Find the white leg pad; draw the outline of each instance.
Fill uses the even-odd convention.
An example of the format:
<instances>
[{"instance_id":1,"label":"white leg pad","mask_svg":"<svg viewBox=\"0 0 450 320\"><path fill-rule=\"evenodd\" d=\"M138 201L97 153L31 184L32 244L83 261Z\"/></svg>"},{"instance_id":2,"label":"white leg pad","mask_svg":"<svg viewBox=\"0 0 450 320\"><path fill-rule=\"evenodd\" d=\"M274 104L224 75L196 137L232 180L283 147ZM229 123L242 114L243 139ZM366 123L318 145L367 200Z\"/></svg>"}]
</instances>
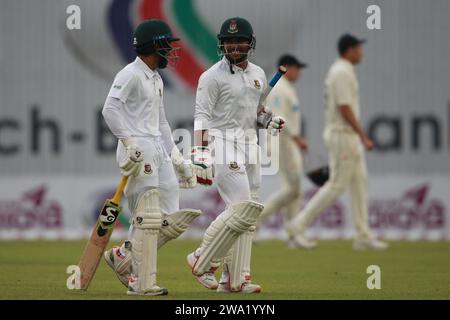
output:
<instances>
[{"instance_id":1,"label":"white leg pad","mask_svg":"<svg viewBox=\"0 0 450 320\"><path fill-rule=\"evenodd\" d=\"M261 212L264 208L262 204L252 201L244 201L233 205L223 213L211 224L206 233L200 251L200 255L193 269L193 273L198 276L207 272L212 268L216 268L230 249L238 237L255 225L258 218Z\"/></svg>"},{"instance_id":2,"label":"white leg pad","mask_svg":"<svg viewBox=\"0 0 450 320\"><path fill-rule=\"evenodd\" d=\"M201 215L202 212L200 210L188 209L184 209L168 215L163 213L162 218L162 226L159 233L158 238L158 249L162 247L166 243L171 240L178 238L183 232L185 232L194 219Z\"/></svg>"},{"instance_id":3,"label":"white leg pad","mask_svg":"<svg viewBox=\"0 0 450 320\"><path fill-rule=\"evenodd\" d=\"M133 225L134 229L133 233L131 250L132 254L132 274L138 283L137 287L139 291L145 292L150 290L156 286L157 258L157 242L158 236L161 226L161 215L159 207L159 193L156 189L152 189L145 192L139 197L136 212L133 218Z\"/></svg>"},{"instance_id":4,"label":"white leg pad","mask_svg":"<svg viewBox=\"0 0 450 320\"><path fill-rule=\"evenodd\" d=\"M162 213L162 221L161 228L158 234L157 247L159 249L166 243L171 240L175 239L181 235L187 229L194 219L201 215L202 212L200 210L190 209L185 209L169 215ZM116 269L116 273L122 274L126 272L130 272L132 263L131 252L132 251L125 247L125 243L121 246L125 248L125 256L123 260L117 264Z\"/></svg>"},{"instance_id":5,"label":"white leg pad","mask_svg":"<svg viewBox=\"0 0 450 320\"><path fill-rule=\"evenodd\" d=\"M250 280L250 271L251 257L252 241L255 230L255 226L251 226L249 230L240 235L235 243L232 248L227 255L224 260L224 271L228 273L230 287L232 291L239 291L243 283Z\"/></svg>"}]
</instances>

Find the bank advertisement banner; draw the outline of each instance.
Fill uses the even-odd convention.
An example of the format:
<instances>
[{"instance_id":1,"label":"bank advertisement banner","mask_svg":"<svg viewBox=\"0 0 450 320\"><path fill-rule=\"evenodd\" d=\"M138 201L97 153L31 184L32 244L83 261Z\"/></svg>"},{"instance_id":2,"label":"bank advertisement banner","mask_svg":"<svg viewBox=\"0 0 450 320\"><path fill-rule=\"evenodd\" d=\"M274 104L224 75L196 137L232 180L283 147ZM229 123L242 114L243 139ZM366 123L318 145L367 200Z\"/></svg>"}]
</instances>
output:
<instances>
[{"instance_id":1,"label":"bank advertisement banner","mask_svg":"<svg viewBox=\"0 0 450 320\"><path fill-rule=\"evenodd\" d=\"M0 239L78 239L88 237L97 219L99 212L105 200L111 197L119 180L109 176L88 177L66 176L45 177L35 176L27 179L3 178L0 183L3 192L0 197ZM369 184L369 223L372 230L382 238L392 240L450 240L450 198L448 197L447 180L438 176L427 178L408 176L392 176L388 177L371 177ZM344 195L320 215L308 230L307 235L320 239L346 239L354 236L354 230L348 195ZM182 237L200 238L210 223L225 207L215 187L206 188L200 186L193 190L181 190L180 208L188 208L200 209L203 213ZM269 219L259 233L261 239L285 239L283 215L279 213ZM119 218L113 234L113 238L126 238L130 215L125 197L122 203L124 209ZM278 177L268 177L263 179L261 198L263 202L274 192L279 189ZM304 196L306 203L317 190L304 179Z\"/></svg>"}]
</instances>

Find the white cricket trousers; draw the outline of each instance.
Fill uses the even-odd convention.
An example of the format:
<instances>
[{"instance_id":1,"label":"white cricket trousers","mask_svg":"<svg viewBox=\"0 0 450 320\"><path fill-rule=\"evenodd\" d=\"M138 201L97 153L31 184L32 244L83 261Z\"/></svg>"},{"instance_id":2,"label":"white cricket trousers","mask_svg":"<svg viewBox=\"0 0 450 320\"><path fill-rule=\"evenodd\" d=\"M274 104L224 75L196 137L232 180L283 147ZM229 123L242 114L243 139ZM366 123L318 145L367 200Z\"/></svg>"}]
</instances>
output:
<instances>
[{"instance_id":1,"label":"white cricket trousers","mask_svg":"<svg viewBox=\"0 0 450 320\"><path fill-rule=\"evenodd\" d=\"M179 183L169 155L165 149L161 137L148 137L142 138L134 137L135 141L143 150L143 166L141 171L137 177L130 177L126 187L124 193L127 198L131 213L134 214L139 196L149 189L154 188L158 189L160 196L160 208L163 213L170 214L179 210ZM126 149L119 140L117 150L116 159L118 164L127 158Z\"/></svg>"},{"instance_id":2,"label":"white cricket trousers","mask_svg":"<svg viewBox=\"0 0 450 320\"><path fill-rule=\"evenodd\" d=\"M301 153L297 145L288 134L282 132L280 136L280 146L278 154L279 160L279 171L282 177L282 189L272 195L267 201L264 209L260 217L259 224L263 223L272 215L276 212L281 209L284 216L284 221L285 225L291 221L299 211L301 207L302 194L301 183L301 176L303 168Z\"/></svg>"},{"instance_id":3,"label":"white cricket trousers","mask_svg":"<svg viewBox=\"0 0 450 320\"><path fill-rule=\"evenodd\" d=\"M292 228L299 233L304 233L306 229L314 220L319 215L327 208L348 188L350 192L352 214L357 233L357 237L366 238L372 237L368 225L368 206L367 201L368 195L367 186L368 180L364 148L359 138L356 134L344 131L335 131L324 135L325 144L329 152L330 178L328 182L318 191L299 214L292 221Z\"/></svg>"}]
</instances>

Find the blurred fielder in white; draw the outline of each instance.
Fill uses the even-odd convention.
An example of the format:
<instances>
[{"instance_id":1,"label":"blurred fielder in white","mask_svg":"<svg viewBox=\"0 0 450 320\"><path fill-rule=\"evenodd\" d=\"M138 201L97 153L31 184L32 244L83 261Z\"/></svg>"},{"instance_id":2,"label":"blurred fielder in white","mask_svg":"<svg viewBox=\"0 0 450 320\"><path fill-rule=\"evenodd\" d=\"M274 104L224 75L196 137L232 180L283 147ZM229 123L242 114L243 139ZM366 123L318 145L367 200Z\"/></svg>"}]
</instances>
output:
<instances>
[{"instance_id":1,"label":"blurred fielder in white","mask_svg":"<svg viewBox=\"0 0 450 320\"><path fill-rule=\"evenodd\" d=\"M374 146L373 142L364 131L360 123L360 109L359 86L355 67L362 60L363 54L362 44L366 41L345 33L338 42L338 49L340 56L331 67L326 77L325 84L325 128L323 137L329 153L330 179L314 196L287 227L289 233L297 247L311 248L315 246L315 242L306 239L304 235L306 229L314 220L320 214L329 206L348 188L350 192L353 219L357 233L353 246L356 251L367 248L380 250L388 247L387 243L377 240L368 228L368 180L364 148L371 152Z\"/></svg>"},{"instance_id":2,"label":"blurred fielder in white","mask_svg":"<svg viewBox=\"0 0 450 320\"><path fill-rule=\"evenodd\" d=\"M281 78L268 97L266 103L275 113L281 116L286 120L285 129L280 133L278 154L273 154L272 157L279 157L280 172L282 176L283 186L281 190L271 196L268 200L257 224L261 227L268 218L281 209L284 215L284 223L287 225L299 211L301 207L302 194L301 183L301 176L303 172L302 151L306 152L308 147L306 141L301 135L301 116L299 99L294 85L300 78L303 70L308 66L291 55L284 55L279 59L278 66L285 66L288 72ZM291 244L291 238L288 243Z\"/></svg>"}]
</instances>

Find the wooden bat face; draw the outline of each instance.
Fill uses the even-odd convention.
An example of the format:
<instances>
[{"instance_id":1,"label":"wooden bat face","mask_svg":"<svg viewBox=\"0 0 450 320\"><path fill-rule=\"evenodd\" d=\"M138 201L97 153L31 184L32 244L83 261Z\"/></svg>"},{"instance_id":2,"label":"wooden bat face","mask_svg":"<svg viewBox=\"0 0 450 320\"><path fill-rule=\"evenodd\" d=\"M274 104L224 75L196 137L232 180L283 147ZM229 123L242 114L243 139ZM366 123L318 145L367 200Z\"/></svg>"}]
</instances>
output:
<instances>
[{"instance_id":1,"label":"wooden bat face","mask_svg":"<svg viewBox=\"0 0 450 320\"><path fill-rule=\"evenodd\" d=\"M106 200L98 218L95 226L92 231L91 236L85 247L83 254L78 265L80 269L80 289L87 290L88 287L96 271L114 228L115 223L121 211L120 201L122 193L127 183L128 177L122 177L122 179L113 198Z\"/></svg>"},{"instance_id":2,"label":"wooden bat face","mask_svg":"<svg viewBox=\"0 0 450 320\"><path fill-rule=\"evenodd\" d=\"M117 218L120 213L121 209L121 207L114 203L110 200L106 200L106 201L102 210L99 217L96 230L98 236L101 237L105 236L108 232L108 230L112 229Z\"/></svg>"},{"instance_id":3,"label":"wooden bat face","mask_svg":"<svg viewBox=\"0 0 450 320\"><path fill-rule=\"evenodd\" d=\"M112 233L115 222L122 208L110 200L106 200L91 236L86 246L83 254L79 263L79 266L81 271L80 288L86 290L95 273L104 251Z\"/></svg>"}]
</instances>

